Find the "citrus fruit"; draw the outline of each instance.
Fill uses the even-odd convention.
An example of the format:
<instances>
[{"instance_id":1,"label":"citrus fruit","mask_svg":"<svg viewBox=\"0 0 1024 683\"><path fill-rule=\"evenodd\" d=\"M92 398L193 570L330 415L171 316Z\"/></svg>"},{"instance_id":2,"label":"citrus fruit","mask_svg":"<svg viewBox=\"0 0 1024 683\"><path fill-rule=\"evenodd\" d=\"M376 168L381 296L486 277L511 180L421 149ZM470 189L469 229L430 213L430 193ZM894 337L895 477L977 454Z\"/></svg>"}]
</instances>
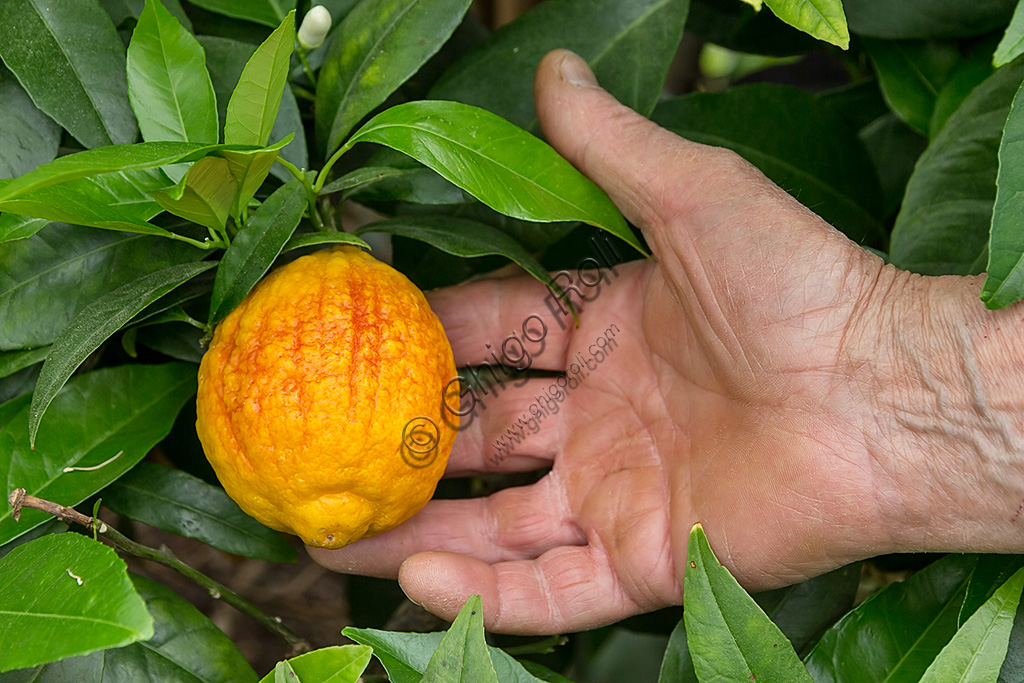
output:
<instances>
[{"instance_id":1,"label":"citrus fruit","mask_svg":"<svg viewBox=\"0 0 1024 683\"><path fill-rule=\"evenodd\" d=\"M305 256L271 272L217 328L200 366L196 428L205 452L225 489L244 511L269 527L296 534L308 545L333 549L396 526L416 513L430 499L445 467L458 427L458 383L451 348L441 325L421 293L405 276L355 247L336 247Z\"/></svg>"}]
</instances>

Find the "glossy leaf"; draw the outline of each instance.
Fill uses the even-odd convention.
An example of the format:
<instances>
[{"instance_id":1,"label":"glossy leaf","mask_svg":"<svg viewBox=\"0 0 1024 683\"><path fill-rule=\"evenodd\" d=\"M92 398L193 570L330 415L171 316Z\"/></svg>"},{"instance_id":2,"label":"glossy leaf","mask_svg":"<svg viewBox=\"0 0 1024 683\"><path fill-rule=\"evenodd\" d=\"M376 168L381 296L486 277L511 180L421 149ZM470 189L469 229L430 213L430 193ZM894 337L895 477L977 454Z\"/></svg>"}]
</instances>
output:
<instances>
[{"instance_id":1,"label":"glossy leaf","mask_svg":"<svg viewBox=\"0 0 1024 683\"><path fill-rule=\"evenodd\" d=\"M952 681L993 681L998 677L1002 663L1006 655L1008 642L1014 619L1024 585L1024 569L1019 569L965 623L927 669L921 679L921 683L946 683Z\"/></svg>"},{"instance_id":2,"label":"glossy leaf","mask_svg":"<svg viewBox=\"0 0 1024 683\"><path fill-rule=\"evenodd\" d=\"M1013 12L1017 0L978 0L966 3L961 0L903 0L896 2L889 0L842 0L851 31L858 34L883 38L911 39L955 38L980 35L1006 26Z\"/></svg>"},{"instance_id":3,"label":"glossy leaf","mask_svg":"<svg viewBox=\"0 0 1024 683\"><path fill-rule=\"evenodd\" d=\"M764 0L765 4L770 8L775 15L788 24L814 37L845 49L849 47L849 31L841 0Z\"/></svg>"},{"instance_id":4,"label":"glossy leaf","mask_svg":"<svg viewBox=\"0 0 1024 683\"><path fill-rule=\"evenodd\" d=\"M18 83L13 74L0 64L0 178L12 178L31 171L39 165L51 161L56 157L60 136L60 128L47 116L40 111Z\"/></svg>"},{"instance_id":5,"label":"glossy leaf","mask_svg":"<svg viewBox=\"0 0 1024 683\"><path fill-rule=\"evenodd\" d=\"M697 524L691 529L687 557L687 567L684 577L686 599L684 616L687 639L695 670L701 680L750 680L811 681L810 677L785 636L714 556L701 525Z\"/></svg>"},{"instance_id":6,"label":"glossy leaf","mask_svg":"<svg viewBox=\"0 0 1024 683\"><path fill-rule=\"evenodd\" d=\"M908 183L904 200L893 230L890 248L890 260L897 267L927 275L978 274L984 269L987 256L987 246L995 197L999 144L1012 100L1024 77L1024 63L1018 62L998 70L974 90L938 133L920 158Z\"/></svg>"},{"instance_id":7,"label":"glossy leaf","mask_svg":"<svg viewBox=\"0 0 1024 683\"><path fill-rule=\"evenodd\" d=\"M360 235L375 232L401 236L424 242L455 256L471 258L493 255L502 256L514 262L542 283L550 286L552 282L547 271L524 247L502 231L485 224L460 218L433 216L405 216L368 224L356 232Z\"/></svg>"},{"instance_id":8,"label":"glossy leaf","mask_svg":"<svg viewBox=\"0 0 1024 683\"><path fill-rule=\"evenodd\" d=\"M0 318L5 324L0 327L0 349L22 349L49 345L75 315L94 300L123 285L166 267L203 258L205 252L185 244L136 235L128 235L59 224L54 224L30 238L0 245Z\"/></svg>"},{"instance_id":9,"label":"glossy leaf","mask_svg":"<svg viewBox=\"0 0 1024 683\"><path fill-rule=\"evenodd\" d=\"M150 639L119 648L105 650L44 665L35 669L16 672L8 677L0 676L0 683L19 682L18 674L23 674L34 683L65 683L70 680L87 682L108 681L112 672L116 681L130 681L134 683L164 683L170 681L196 683L253 683L257 675L228 637L190 603L160 584L136 575L130 575L131 581L153 618L154 634Z\"/></svg>"},{"instance_id":10,"label":"glossy leaf","mask_svg":"<svg viewBox=\"0 0 1024 683\"><path fill-rule=\"evenodd\" d=\"M384 202L402 202L425 205L442 205L447 206L471 203L476 203L474 198L432 170L418 165L413 168L396 169L360 183L342 194L342 200L353 199L361 203Z\"/></svg>"},{"instance_id":11,"label":"glossy leaf","mask_svg":"<svg viewBox=\"0 0 1024 683\"><path fill-rule=\"evenodd\" d=\"M112 482L133 466L168 433L181 406L196 392L196 370L194 365L175 363L163 365L132 365L101 369L73 378L52 403L42 424L34 453L29 447L28 430L29 407L20 411L0 432L0 477L12 487L23 487L30 494L65 505L76 505ZM50 515L34 510L23 510L20 522L14 521L8 508L0 511L0 544L8 542L48 519ZM67 468L94 467L98 469L63 471Z\"/></svg>"},{"instance_id":12,"label":"glossy leaf","mask_svg":"<svg viewBox=\"0 0 1024 683\"><path fill-rule=\"evenodd\" d=\"M228 103L225 117L224 138L226 144L244 144L262 147L267 144L281 105L282 98L287 82L289 64L295 42L294 9L284 19L281 24L253 54L244 68Z\"/></svg>"},{"instance_id":13,"label":"glossy leaf","mask_svg":"<svg viewBox=\"0 0 1024 683\"><path fill-rule=\"evenodd\" d=\"M6 377L16 372L32 365L43 361L48 353L50 347L39 347L41 348L11 351L0 351L0 378Z\"/></svg>"},{"instance_id":14,"label":"glossy leaf","mask_svg":"<svg viewBox=\"0 0 1024 683\"><path fill-rule=\"evenodd\" d=\"M350 233L336 232L317 232L315 233L305 233L293 235L283 247L282 252L287 252L296 249L320 245L337 244L349 244L370 250L370 245L357 236Z\"/></svg>"},{"instance_id":15,"label":"glossy leaf","mask_svg":"<svg viewBox=\"0 0 1024 683\"><path fill-rule=\"evenodd\" d=\"M16 548L47 535L64 533L69 530L67 524L56 518L52 518L50 521L36 527L31 531L10 542L0 546L0 560ZM0 428L2 428L4 421L2 417L3 409L7 404L4 404L0 406ZM5 682L5 677L0 674L0 683Z\"/></svg>"},{"instance_id":16,"label":"glossy leaf","mask_svg":"<svg viewBox=\"0 0 1024 683\"><path fill-rule=\"evenodd\" d=\"M247 62L253 55L255 48L252 44L231 39L212 36L198 36L199 41L206 53L207 64L217 98L219 119L222 126L226 116L227 104ZM294 134L294 139L281 150L280 156L299 168L309 168L304 129L297 103L291 88L285 88L280 108L269 139L280 140ZM293 176L286 170L275 165L272 170L287 183Z\"/></svg>"},{"instance_id":17,"label":"glossy leaf","mask_svg":"<svg viewBox=\"0 0 1024 683\"><path fill-rule=\"evenodd\" d=\"M90 148L133 142L137 134L136 122L127 98L125 49L108 16L95 0L4 0L4 13L0 28L0 56L31 97L36 106L65 128L85 146Z\"/></svg>"},{"instance_id":18,"label":"glossy leaf","mask_svg":"<svg viewBox=\"0 0 1024 683\"><path fill-rule=\"evenodd\" d=\"M125 23L133 19L137 22L145 9L145 0L98 0L110 16L113 23L119 30L125 28ZM182 24L189 32L193 32L193 25L181 5L181 0L161 0L163 4L170 14Z\"/></svg>"},{"instance_id":19,"label":"glossy leaf","mask_svg":"<svg viewBox=\"0 0 1024 683\"><path fill-rule=\"evenodd\" d=\"M210 323L218 322L237 306L268 270L294 232L308 205L307 195L302 184L297 178L272 193L241 229L226 252L217 273L210 308Z\"/></svg>"},{"instance_id":20,"label":"glossy leaf","mask_svg":"<svg viewBox=\"0 0 1024 683\"><path fill-rule=\"evenodd\" d=\"M277 27L286 17L288 13L296 8L296 0L188 0L193 4L213 12L240 19L244 19L272 27Z\"/></svg>"},{"instance_id":21,"label":"glossy leaf","mask_svg":"<svg viewBox=\"0 0 1024 683\"><path fill-rule=\"evenodd\" d=\"M147 306L193 277L216 266L216 262L203 261L179 264L151 273L118 288L95 300L81 310L69 324L55 339L40 373L29 412L29 442L34 446L40 422L50 403L81 363L108 338Z\"/></svg>"},{"instance_id":22,"label":"glossy leaf","mask_svg":"<svg viewBox=\"0 0 1024 683\"><path fill-rule=\"evenodd\" d=\"M1009 63L1024 53L1024 3L1018 3L1011 20L993 56L993 66L999 67Z\"/></svg>"},{"instance_id":23,"label":"glossy leaf","mask_svg":"<svg viewBox=\"0 0 1024 683\"><path fill-rule=\"evenodd\" d=\"M834 682L857 682L869 680L917 681L957 630L957 618L968 585L977 563L977 556L950 555L921 570L902 583L893 584L870 598L842 619L824 635L804 662L817 683Z\"/></svg>"},{"instance_id":24,"label":"glossy leaf","mask_svg":"<svg viewBox=\"0 0 1024 683\"><path fill-rule=\"evenodd\" d=\"M47 219L24 216L12 213L1 213L0 218L0 243L22 239L30 237L52 222Z\"/></svg>"},{"instance_id":25,"label":"glossy leaf","mask_svg":"<svg viewBox=\"0 0 1024 683\"><path fill-rule=\"evenodd\" d=\"M325 185L318 193L322 196L353 189L365 184L392 177L401 176L407 169L384 166L365 166L356 169L337 179Z\"/></svg>"},{"instance_id":26,"label":"glossy leaf","mask_svg":"<svg viewBox=\"0 0 1024 683\"><path fill-rule=\"evenodd\" d=\"M881 213L880 192L870 159L852 127L826 102L790 87L771 84L739 86L724 93L707 93L688 95L663 102L654 110L652 120L686 138L703 143L732 149L759 168L771 179L857 242L883 240L885 231L878 219Z\"/></svg>"},{"instance_id":27,"label":"glossy leaf","mask_svg":"<svg viewBox=\"0 0 1024 683\"><path fill-rule=\"evenodd\" d=\"M212 229L223 231L239 190L238 184L231 172L229 160L219 157L207 157L194 163L181 179L177 185L171 188L152 192L153 199L164 209L173 214Z\"/></svg>"},{"instance_id":28,"label":"glossy leaf","mask_svg":"<svg viewBox=\"0 0 1024 683\"><path fill-rule=\"evenodd\" d=\"M372 654L372 648L364 645L347 645L326 647L287 660L299 681L309 681L313 683L356 683L369 662ZM275 672L270 672L259 683L274 683Z\"/></svg>"},{"instance_id":29,"label":"glossy leaf","mask_svg":"<svg viewBox=\"0 0 1024 683\"><path fill-rule=\"evenodd\" d=\"M320 73L315 107L317 140L325 156L329 156L342 142L355 125L379 105L426 62L452 34L470 5L470 0L362 0L345 18L336 30L344 39L332 41Z\"/></svg>"},{"instance_id":30,"label":"glossy leaf","mask_svg":"<svg viewBox=\"0 0 1024 683\"><path fill-rule=\"evenodd\" d=\"M295 562L296 552L280 533L263 526L244 513L221 488L208 484L188 473L147 462L142 462L101 492L102 504L117 513L166 531L202 541L222 551L272 562Z\"/></svg>"},{"instance_id":31,"label":"glossy leaf","mask_svg":"<svg viewBox=\"0 0 1024 683\"><path fill-rule=\"evenodd\" d=\"M1004 308L1024 298L1024 235L1020 229L1024 213L1024 168L1020 167L1024 158L1024 96L1018 89L1006 121L998 152L997 190L993 209L988 252L987 277L980 297L990 309Z\"/></svg>"},{"instance_id":32,"label":"glossy leaf","mask_svg":"<svg viewBox=\"0 0 1024 683\"><path fill-rule=\"evenodd\" d=\"M0 561L0 649L0 671L7 671L41 664L110 647L118 647L153 636L153 620L128 578L125 564L111 548L78 534L67 533L48 535L16 548Z\"/></svg>"},{"instance_id":33,"label":"glossy leaf","mask_svg":"<svg viewBox=\"0 0 1024 683\"><path fill-rule=\"evenodd\" d=\"M143 139L149 141L181 141L216 144L218 140L217 108L212 84L206 68L204 52L198 42L164 7L160 0L148 0L133 32L127 55L128 93Z\"/></svg>"},{"instance_id":34,"label":"glossy leaf","mask_svg":"<svg viewBox=\"0 0 1024 683\"><path fill-rule=\"evenodd\" d=\"M990 599L997 589L1019 569L1024 567L1024 555L992 555L986 554L978 556L978 561L971 575L966 594L958 615L958 626L961 627L975 612L983 604Z\"/></svg>"},{"instance_id":35,"label":"glossy leaf","mask_svg":"<svg viewBox=\"0 0 1024 683\"><path fill-rule=\"evenodd\" d=\"M350 138L347 147L360 142L375 142L408 154L498 211L517 218L541 222L578 220L606 230L642 251L639 243L612 202L603 191L582 175L545 143L490 112L456 102L420 101L396 106L377 115Z\"/></svg>"},{"instance_id":36,"label":"glossy leaf","mask_svg":"<svg viewBox=\"0 0 1024 683\"><path fill-rule=\"evenodd\" d=\"M856 563L792 586L752 595L755 601L792 644L796 652L800 653L824 631L845 614L853 604L860 581L861 565ZM680 620L672 632L662 661L659 683L696 683L697 679L688 647L684 619Z\"/></svg>"},{"instance_id":37,"label":"glossy leaf","mask_svg":"<svg viewBox=\"0 0 1024 683\"><path fill-rule=\"evenodd\" d=\"M147 142L131 145L120 145L89 150L61 157L5 184L0 187L0 210L4 210L5 203L46 187L78 179L119 172L149 169L171 164L199 160L224 146L182 142Z\"/></svg>"},{"instance_id":38,"label":"glossy leaf","mask_svg":"<svg viewBox=\"0 0 1024 683\"><path fill-rule=\"evenodd\" d=\"M429 93L431 99L454 100L484 108L525 129L538 130L533 101L533 83L535 71L542 57L553 49L564 48L576 52L590 64L602 86L627 105L645 115L649 114L660 97L668 69L679 44L690 4L688 0L546 0L495 33L480 47L468 53L447 71Z\"/></svg>"},{"instance_id":39,"label":"glossy leaf","mask_svg":"<svg viewBox=\"0 0 1024 683\"><path fill-rule=\"evenodd\" d=\"M882 92L891 109L907 124L928 135L939 92L948 80L961 57L956 45L950 42L920 41L899 41L864 39L864 45L875 66Z\"/></svg>"},{"instance_id":40,"label":"glossy leaf","mask_svg":"<svg viewBox=\"0 0 1024 683\"><path fill-rule=\"evenodd\" d=\"M143 234L169 236L169 231L148 221L162 210L151 194L169 183L167 176L158 168L106 173L92 177L78 178L65 182L40 188L3 202L2 206L8 210L47 222L56 221Z\"/></svg>"},{"instance_id":41,"label":"glossy leaf","mask_svg":"<svg viewBox=\"0 0 1024 683\"><path fill-rule=\"evenodd\" d=\"M237 193L231 206L231 214L239 224L245 210L270 172L282 148L288 145L294 138L290 133L286 138L264 149L246 152L225 150L219 154L228 161L228 169L238 186ZM285 182L293 180L295 176L288 174Z\"/></svg>"},{"instance_id":42,"label":"glossy leaf","mask_svg":"<svg viewBox=\"0 0 1024 683\"><path fill-rule=\"evenodd\" d=\"M384 666L392 683L420 683L429 662L446 634L442 632L428 633L406 633L347 627L341 633L358 643L371 646L374 654ZM501 683L543 683L540 679L531 674L517 661L501 649L488 646L491 661Z\"/></svg>"},{"instance_id":43,"label":"glossy leaf","mask_svg":"<svg viewBox=\"0 0 1024 683\"><path fill-rule=\"evenodd\" d=\"M976 87L986 80L994 72L985 43L979 43L953 70L937 96L929 128L929 135L935 136Z\"/></svg>"}]
</instances>

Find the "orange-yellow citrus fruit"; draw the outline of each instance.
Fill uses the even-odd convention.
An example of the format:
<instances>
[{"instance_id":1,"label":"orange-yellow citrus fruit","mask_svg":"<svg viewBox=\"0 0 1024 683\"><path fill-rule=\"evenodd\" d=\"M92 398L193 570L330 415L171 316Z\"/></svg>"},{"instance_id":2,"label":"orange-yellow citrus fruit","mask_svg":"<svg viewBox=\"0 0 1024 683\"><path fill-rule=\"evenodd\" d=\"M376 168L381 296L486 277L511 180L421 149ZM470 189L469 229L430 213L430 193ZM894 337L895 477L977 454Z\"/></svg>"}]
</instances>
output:
<instances>
[{"instance_id":1,"label":"orange-yellow citrus fruit","mask_svg":"<svg viewBox=\"0 0 1024 683\"><path fill-rule=\"evenodd\" d=\"M205 451L227 493L249 514L270 527L298 535L307 545L336 548L396 526L416 513L430 499L445 467L458 427L458 383L451 349L443 329L421 293L405 276L355 247L335 247L303 257L270 273L218 327L200 366L197 429Z\"/></svg>"}]
</instances>

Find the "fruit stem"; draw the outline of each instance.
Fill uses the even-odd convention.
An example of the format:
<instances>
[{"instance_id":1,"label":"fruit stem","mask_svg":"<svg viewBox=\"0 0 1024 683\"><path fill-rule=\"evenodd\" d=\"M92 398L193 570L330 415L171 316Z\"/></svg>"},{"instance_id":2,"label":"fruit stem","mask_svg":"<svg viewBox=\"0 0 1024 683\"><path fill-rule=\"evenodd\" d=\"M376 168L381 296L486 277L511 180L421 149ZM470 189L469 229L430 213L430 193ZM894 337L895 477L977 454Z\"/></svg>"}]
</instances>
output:
<instances>
[{"instance_id":1,"label":"fruit stem","mask_svg":"<svg viewBox=\"0 0 1024 683\"><path fill-rule=\"evenodd\" d=\"M236 609L254 619L270 631L284 640L292 649L292 656L310 651L310 644L281 623L280 619L271 616L249 601L216 581L181 561L163 544L158 550L133 541L95 516L89 517L70 507L29 495L21 488L11 492L8 501L14 509L13 516L17 521L23 508L37 509L50 514L68 523L75 523L88 528L101 535L117 549L123 552L170 567L207 590L211 596L221 599Z\"/></svg>"}]
</instances>

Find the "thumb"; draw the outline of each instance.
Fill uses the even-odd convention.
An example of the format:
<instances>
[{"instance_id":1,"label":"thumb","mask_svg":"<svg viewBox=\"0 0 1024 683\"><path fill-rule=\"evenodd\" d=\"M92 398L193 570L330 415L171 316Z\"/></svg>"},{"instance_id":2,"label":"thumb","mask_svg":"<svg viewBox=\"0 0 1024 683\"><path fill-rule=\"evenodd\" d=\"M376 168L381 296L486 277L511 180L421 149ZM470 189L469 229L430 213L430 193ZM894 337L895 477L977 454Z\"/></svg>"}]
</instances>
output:
<instances>
[{"instance_id":1,"label":"thumb","mask_svg":"<svg viewBox=\"0 0 1024 683\"><path fill-rule=\"evenodd\" d=\"M832 239L830 227L733 152L688 141L664 129L625 106L600 87L585 61L567 50L555 50L540 62L535 81L535 97L539 120L549 143L575 166L606 191L628 220L642 229L660 261L683 252L699 245L699 251L713 254L736 247L736 242L749 241L768 216L773 225L785 227L786 235L774 235L780 245L807 240ZM757 237L759 252L766 247L763 234Z\"/></svg>"}]
</instances>

